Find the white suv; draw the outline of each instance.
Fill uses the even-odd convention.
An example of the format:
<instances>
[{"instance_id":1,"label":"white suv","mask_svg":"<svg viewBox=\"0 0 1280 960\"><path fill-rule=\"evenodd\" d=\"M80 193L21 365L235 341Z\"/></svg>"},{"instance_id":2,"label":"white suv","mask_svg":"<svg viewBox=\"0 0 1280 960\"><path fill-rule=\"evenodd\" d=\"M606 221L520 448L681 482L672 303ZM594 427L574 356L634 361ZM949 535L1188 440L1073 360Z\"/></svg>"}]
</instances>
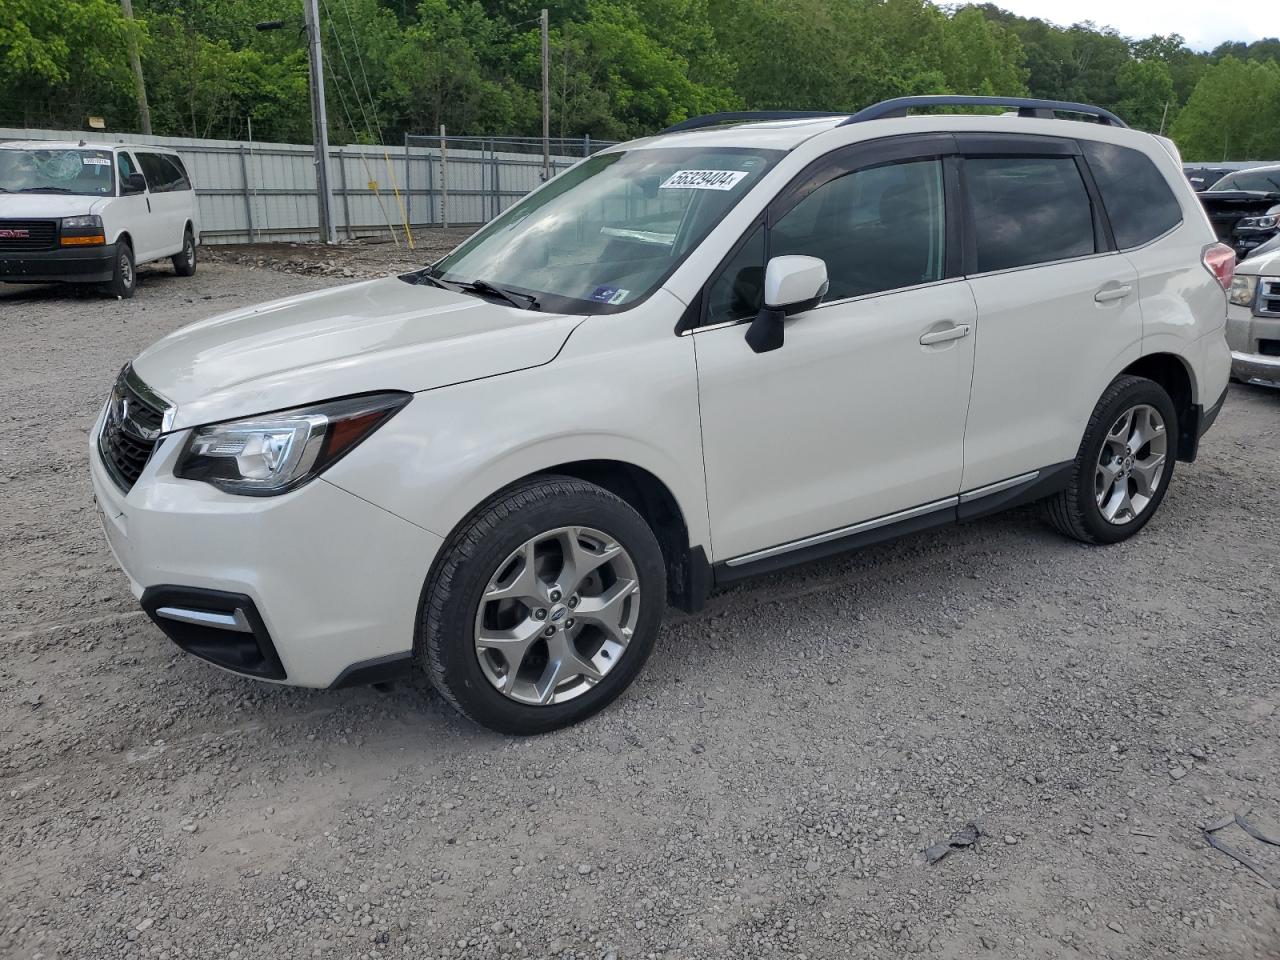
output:
<instances>
[{"instance_id":1,"label":"white suv","mask_svg":"<svg viewBox=\"0 0 1280 960\"><path fill-rule=\"evenodd\" d=\"M33 141L0 143L0 281L19 283L103 283L117 297L128 298L135 294L138 264L169 258L180 277L194 275L200 232L195 192L181 158L172 150L149 146L72 142Z\"/></svg>"},{"instance_id":2,"label":"white suv","mask_svg":"<svg viewBox=\"0 0 1280 960\"><path fill-rule=\"evenodd\" d=\"M1153 517L1179 460L1189 461L1224 400L1231 360L1223 333L1234 254L1216 239L1168 141L1133 131L1099 108L1045 101L928 97L882 103L852 116L709 117L592 156L541 187L429 269L286 299L202 321L160 340L124 369L92 435L92 477L108 537L147 613L181 648L238 673L316 688L379 681L417 667L463 713L502 732L531 733L563 726L599 710L629 685L652 649L667 602L694 611L717 584L1040 499L1058 530L1093 544L1125 540ZM910 106L1014 105L1014 116L906 115ZM1055 119L1068 110L1099 122Z\"/></svg>"}]
</instances>

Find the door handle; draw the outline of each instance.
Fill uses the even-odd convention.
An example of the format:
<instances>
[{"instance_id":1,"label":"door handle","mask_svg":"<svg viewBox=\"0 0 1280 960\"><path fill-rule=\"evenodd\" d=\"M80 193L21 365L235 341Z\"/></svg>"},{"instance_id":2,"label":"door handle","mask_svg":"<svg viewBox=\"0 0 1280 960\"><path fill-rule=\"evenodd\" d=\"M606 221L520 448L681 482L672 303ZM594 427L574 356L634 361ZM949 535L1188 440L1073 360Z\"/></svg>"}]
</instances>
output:
<instances>
[{"instance_id":1,"label":"door handle","mask_svg":"<svg viewBox=\"0 0 1280 960\"><path fill-rule=\"evenodd\" d=\"M1123 299L1130 295L1133 289L1131 284L1119 284L1112 286L1107 286L1100 289L1096 292L1094 298L1097 303L1105 303Z\"/></svg>"},{"instance_id":2,"label":"door handle","mask_svg":"<svg viewBox=\"0 0 1280 960\"><path fill-rule=\"evenodd\" d=\"M971 328L969 324L957 324L947 328L923 334L918 341L922 345L933 345L959 339L969 335Z\"/></svg>"}]
</instances>

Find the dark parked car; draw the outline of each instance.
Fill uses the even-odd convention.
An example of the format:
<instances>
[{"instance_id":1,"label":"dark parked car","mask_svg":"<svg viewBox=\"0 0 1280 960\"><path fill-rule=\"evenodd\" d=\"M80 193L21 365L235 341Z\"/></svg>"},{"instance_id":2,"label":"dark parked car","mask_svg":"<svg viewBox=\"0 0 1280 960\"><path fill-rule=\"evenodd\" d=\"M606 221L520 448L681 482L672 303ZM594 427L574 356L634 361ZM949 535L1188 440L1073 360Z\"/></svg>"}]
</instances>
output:
<instances>
[{"instance_id":1,"label":"dark parked car","mask_svg":"<svg viewBox=\"0 0 1280 960\"><path fill-rule=\"evenodd\" d=\"M1225 168L1202 166L1198 167L1184 167L1184 172L1193 189L1198 193L1207 189L1231 171Z\"/></svg>"},{"instance_id":2,"label":"dark parked car","mask_svg":"<svg viewBox=\"0 0 1280 960\"><path fill-rule=\"evenodd\" d=\"M1232 172L1223 177L1199 195L1219 238L1234 248L1239 259L1243 260L1257 248L1280 234L1280 164Z\"/></svg>"}]
</instances>

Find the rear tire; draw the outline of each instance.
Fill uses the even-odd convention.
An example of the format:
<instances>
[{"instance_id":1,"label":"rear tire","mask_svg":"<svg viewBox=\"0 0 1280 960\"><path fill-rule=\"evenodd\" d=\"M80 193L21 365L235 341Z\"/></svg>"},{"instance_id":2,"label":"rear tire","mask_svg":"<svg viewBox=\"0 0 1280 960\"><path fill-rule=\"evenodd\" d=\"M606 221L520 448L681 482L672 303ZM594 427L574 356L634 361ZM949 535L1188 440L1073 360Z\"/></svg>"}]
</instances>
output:
<instances>
[{"instance_id":1,"label":"rear tire","mask_svg":"<svg viewBox=\"0 0 1280 960\"><path fill-rule=\"evenodd\" d=\"M1146 378L1124 375L1113 381L1096 405L1077 454L1067 489L1045 500L1046 518L1060 533L1089 544L1114 544L1133 536L1151 519L1162 501L1170 483L1177 454L1178 426L1176 411L1167 392L1158 384Z\"/></svg>"},{"instance_id":2,"label":"rear tire","mask_svg":"<svg viewBox=\"0 0 1280 960\"><path fill-rule=\"evenodd\" d=\"M136 268L133 251L128 241L124 240L118 242L112 277L107 286L108 292L115 297L126 299L133 297L136 290L137 280Z\"/></svg>"},{"instance_id":3,"label":"rear tire","mask_svg":"<svg viewBox=\"0 0 1280 960\"><path fill-rule=\"evenodd\" d=\"M180 277L190 277L196 272L197 258L196 246L191 229L186 229L184 236L182 251L171 259L176 273Z\"/></svg>"},{"instance_id":4,"label":"rear tire","mask_svg":"<svg viewBox=\"0 0 1280 960\"><path fill-rule=\"evenodd\" d=\"M543 476L517 484L483 502L446 542L424 589L415 645L418 661L434 685L455 708L478 723L502 733L525 735L544 733L576 723L604 708L628 687L653 649L666 603L666 572L659 544L646 522L631 506L603 488L566 476Z\"/></svg>"}]
</instances>

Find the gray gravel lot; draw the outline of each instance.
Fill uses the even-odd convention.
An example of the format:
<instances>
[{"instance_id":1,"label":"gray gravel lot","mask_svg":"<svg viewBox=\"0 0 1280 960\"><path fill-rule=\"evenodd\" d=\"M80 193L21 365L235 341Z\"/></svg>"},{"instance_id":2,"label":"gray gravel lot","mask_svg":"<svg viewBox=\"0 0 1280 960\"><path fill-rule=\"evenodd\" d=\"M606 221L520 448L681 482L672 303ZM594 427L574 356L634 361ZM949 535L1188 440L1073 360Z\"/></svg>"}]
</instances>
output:
<instances>
[{"instance_id":1,"label":"gray gravel lot","mask_svg":"<svg viewBox=\"0 0 1280 960\"><path fill-rule=\"evenodd\" d=\"M279 688L227 675L180 653L138 612L96 526L86 469L86 432L118 367L156 337L212 312L341 281L256 264L294 257L250 250L237 262L205 262L192 280L144 267L137 298L123 303L55 288L0 287L0 878L0 958L556 957L589 958L1178 957L1280 957L1278 891L1206 844L1198 825L1235 810L1280 835L1280 608L1276 547L1280 539L1280 394L1236 386L1196 465L1181 465L1161 512L1138 539L1109 549L1087 548L1052 534L1029 509L750 582L715 597L699 617L671 616L648 668L621 702L581 727L532 740L505 739L460 720L424 685L326 692ZM1216 835L1280 878L1280 853L1231 826ZM981 842L928 866L921 851L975 821ZM352 255L353 273L377 272L398 255Z\"/></svg>"}]
</instances>

